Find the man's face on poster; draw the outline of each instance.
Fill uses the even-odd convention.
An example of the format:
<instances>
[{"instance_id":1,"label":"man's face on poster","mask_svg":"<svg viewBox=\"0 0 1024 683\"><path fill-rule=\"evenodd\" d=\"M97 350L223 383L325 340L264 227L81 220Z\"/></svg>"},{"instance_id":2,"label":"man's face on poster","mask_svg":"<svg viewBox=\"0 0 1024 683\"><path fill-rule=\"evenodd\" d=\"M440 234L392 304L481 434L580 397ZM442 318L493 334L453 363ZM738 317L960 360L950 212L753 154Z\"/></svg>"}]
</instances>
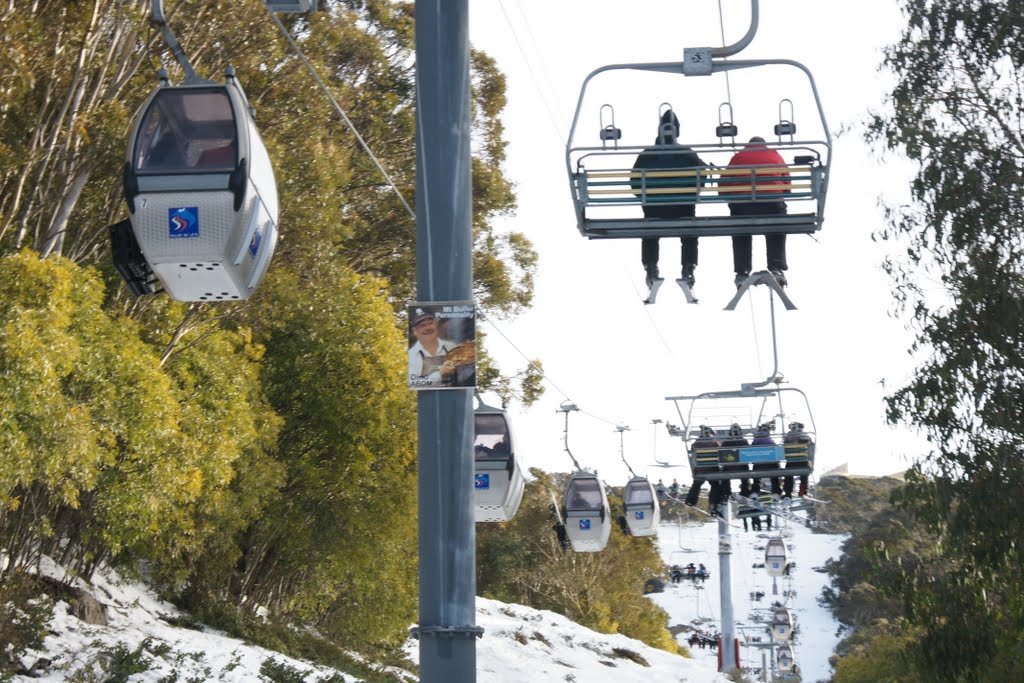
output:
<instances>
[{"instance_id":1,"label":"man's face on poster","mask_svg":"<svg viewBox=\"0 0 1024 683\"><path fill-rule=\"evenodd\" d=\"M419 341L429 341L437 338L438 328L436 319L432 318L427 318L417 323L413 328L414 334Z\"/></svg>"}]
</instances>

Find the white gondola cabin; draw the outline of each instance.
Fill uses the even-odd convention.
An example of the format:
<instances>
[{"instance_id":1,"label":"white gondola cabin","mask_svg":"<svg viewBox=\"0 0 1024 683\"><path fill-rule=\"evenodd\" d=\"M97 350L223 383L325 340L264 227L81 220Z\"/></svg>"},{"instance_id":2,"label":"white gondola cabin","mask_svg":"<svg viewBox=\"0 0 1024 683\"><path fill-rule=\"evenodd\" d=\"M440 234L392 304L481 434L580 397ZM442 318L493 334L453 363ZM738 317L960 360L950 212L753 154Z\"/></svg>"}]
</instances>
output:
<instances>
[{"instance_id":1,"label":"white gondola cabin","mask_svg":"<svg viewBox=\"0 0 1024 683\"><path fill-rule=\"evenodd\" d=\"M788 562L787 548L782 538L776 537L768 540L765 550L765 567L769 576L776 577L780 577L785 575Z\"/></svg>"},{"instance_id":2,"label":"white gondola cabin","mask_svg":"<svg viewBox=\"0 0 1024 683\"><path fill-rule=\"evenodd\" d=\"M141 108L129 143L124 171L124 191L129 210L131 234L114 235L115 263L120 257L119 272L150 270L172 299L183 301L219 301L240 300L249 297L268 269L278 238L278 195L270 157L256 128L246 96L229 68L224 84L195 79L174 87L165 78ZM124 258L131 258L133 239L144 262L124 267Z\"/></svg>"},{"instance_id":3,"label":"white gondola cabin","mask_svg":"<svg viewBox=\"0 0 1024 683\"><path fill-rule=\"evenodd\" d=\"M776 661L778 669L781 673L788 673L792 672L795 666L795 656L792 647L788 645L783 645L778 648L776 656Z\"/></svg>"},{"instance_id":4,"label":"white gondola cabin","mask_svg":"<svg viewBox=\"0 0 1024 683\"><path fill-rule=\"evenodd\" d=\"M623 501L627 526L632 536L650 536L656 534L660 518L660 509L654 487L646 477L633 477L625 486L623 492Z\"/></svg>"},{"instance_id":5,"label":"white gondola cabin","mask_svg":"<svg viewBox=\"0 0 1024 683\"><path fill-rule=\"evenodd\" d=\"M505 411L482 404L474 412L474 459L475 465L474 478L475 522L505 522L513 518L519 507L524 493L525 479L517 460L512 429Z\"/></svg>"},{"instance_id":6,"label":"white gondola cabin","mask_svg":"<svg viewBox=\"0 0 1024 683\"><path fill-rule=\"evenodd\" d=\"M772 639L776 642L785 642L792 639L794 628L792 613L787 608L779 608L774 611L772 619L771 631Z\"/></svg>"},{"instance_id":7,"label":"white gondola cabin","mask_svg":"<svg viewBox=\"0 0 1024 683\"><path fill-rule=\"evenodd\" d=\"M609 504L604 487L596 474L583 470L578 470L570 479L565 490L563 512L567 534L574 552L596 552L604 549L609 539L611 524Z\"/></svg>"}]
</instances>

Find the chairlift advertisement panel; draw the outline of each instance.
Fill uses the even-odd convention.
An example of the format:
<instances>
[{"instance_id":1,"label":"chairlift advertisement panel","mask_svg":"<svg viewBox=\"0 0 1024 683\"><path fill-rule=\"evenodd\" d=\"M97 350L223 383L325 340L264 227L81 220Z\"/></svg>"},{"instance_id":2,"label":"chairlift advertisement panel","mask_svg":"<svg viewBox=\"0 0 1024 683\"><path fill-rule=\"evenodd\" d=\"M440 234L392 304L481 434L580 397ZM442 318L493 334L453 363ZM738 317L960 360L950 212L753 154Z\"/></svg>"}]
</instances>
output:
<instances>
[{"instance_id":1,"label":"chairlift advertisement panel","mask_svg":"<svg viewBox=\"0 0 1024 683\"><path fill-rule=\"evenodd\" d=\"M471 301L450 302L413 302L408 305L408 366L409 388L414 390L435 389L475 388L476 374L475 321L475 304Z\"/></svg>"}]
</instances>

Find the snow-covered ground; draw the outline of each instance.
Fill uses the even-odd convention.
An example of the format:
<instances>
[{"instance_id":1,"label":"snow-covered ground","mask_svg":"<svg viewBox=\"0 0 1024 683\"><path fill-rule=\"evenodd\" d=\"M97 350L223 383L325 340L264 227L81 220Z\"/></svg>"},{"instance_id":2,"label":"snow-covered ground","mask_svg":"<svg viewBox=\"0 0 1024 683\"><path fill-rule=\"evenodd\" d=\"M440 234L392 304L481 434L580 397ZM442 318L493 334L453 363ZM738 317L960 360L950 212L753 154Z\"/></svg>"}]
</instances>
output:
<instances>
[{"instance_id":1,"label":"snow-covered ground","mask_svg":"<svg viewBox=\"0 0 1024 683\"><path fill-rule=\"evenodd\" d=\"M771 616L770 606L774 600L782 603L793 613L796 630L793 651L805 683L830 680L831 676L828 661L840 637L838 624L827 608L818 603L822 588L828 584L828 575L814 570L823 566L827 559L839 557L845 536L816 534L802 525L791 523L776 524L771 532L743 531L741 520L732 520L741 528L730 528L732 553L730 558L733 608L743 667L762 667L761 650L741 645L745 637L760 637L762 643L771 642L763 621ZM691 627L677 635L677 641L683 643L695 631L714 637L719 631L721 620L718 523L709 519L705 524L686 526L663 519L659 532L659 545L666 564L704 564L712 573L710 580L666 585L665 592L649 596L670 615L670 624ZM778 595L773 594L773 580L764 569L752 566L765 562L764 547L770 535L779 535L780 529L787 544L790 562L795 563L788 577L776 579L774 585ZM710 649L690 648L697 661L717 662L717 652ZM751 597L759 591L765 596L758 601Z\"/></svg>"},{"instance_id":2,"label":"snow-covered ground","mask_svg":"<svg viewBox=\"0 0 1024 683\"><path fill-rule=\"evenodd\" d=\"M45 674L36 677L16 676L14 681L64 681L76 675L79 680L95 680L87 674L101 674L103 653L138 651L147 662L146 671L131 675L129 681L268 681L259 672L268 659L306 677L307 682L357 680L328 668L297 661L212 630L202 631L174 626L184 615L137 583L119 581L109 573L97 573L93 587L85 587L107 608L108 626L88 625L70 614L67 603L59 603L44 650L24 657L26 667L43 657L53 660ZM716 672L717 660L715 650L693 648L693 660L671 655L624 636L600 634L580 626L555 613L478 598L477 622L486 632L477 643L478 683L509 683L543 681L613 681L617 683L684 680L690 683L724 683L727 679ZM812 534L804 528L790 525L784 532L796 565L788 578L778 580L779 596L772 596L772 582L763 569L755 569L750 565L764 560L763 547L768 534L732 529L732 591L737 624L752 626L774 599L785 601L795 615L798 629L794 650L806 683L829 678L828 658L837 642L837 624L817 601L827 577L812 570L837 554L843 537ZM683 644L694 628L711 636L719 631L718 542L717 522L682 527L667 519L658 530L662 555L667 564L704 563L714 574L706 583L668 584L664 592L650 597L670 614L669 624L688 627L676 637ZM741 648L743 665L761 666L760 651ZM406 650L412 662L418 660L417 641L409 640ZM766 594L760 602L752 601L749 594L760 590ZM412 682L414 675L395 670L395 675ZM754 637L764 630L760 631L741 629Z\"/></svg>"}]
</instances>

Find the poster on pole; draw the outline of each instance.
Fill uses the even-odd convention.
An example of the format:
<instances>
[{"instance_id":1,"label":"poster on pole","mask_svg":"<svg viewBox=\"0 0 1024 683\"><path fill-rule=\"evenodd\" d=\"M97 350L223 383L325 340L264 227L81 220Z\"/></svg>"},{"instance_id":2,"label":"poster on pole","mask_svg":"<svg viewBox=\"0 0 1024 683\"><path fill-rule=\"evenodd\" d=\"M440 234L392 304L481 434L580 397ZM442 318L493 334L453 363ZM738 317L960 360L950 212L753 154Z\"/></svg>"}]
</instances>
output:
<instances>
[{"instance_id":1,"label":"poster on pole","mask_svg":"<svg viewBox=\"0 0 1024 683\"><path fill-rule=\"evenodd\" d=\"M471 301L453 302L415 302L408 304L409 331L408 368L409 388L414 390L433 389L475 388L476 372L475 327L475 304Z\"/></svg>"}]
</instances>

